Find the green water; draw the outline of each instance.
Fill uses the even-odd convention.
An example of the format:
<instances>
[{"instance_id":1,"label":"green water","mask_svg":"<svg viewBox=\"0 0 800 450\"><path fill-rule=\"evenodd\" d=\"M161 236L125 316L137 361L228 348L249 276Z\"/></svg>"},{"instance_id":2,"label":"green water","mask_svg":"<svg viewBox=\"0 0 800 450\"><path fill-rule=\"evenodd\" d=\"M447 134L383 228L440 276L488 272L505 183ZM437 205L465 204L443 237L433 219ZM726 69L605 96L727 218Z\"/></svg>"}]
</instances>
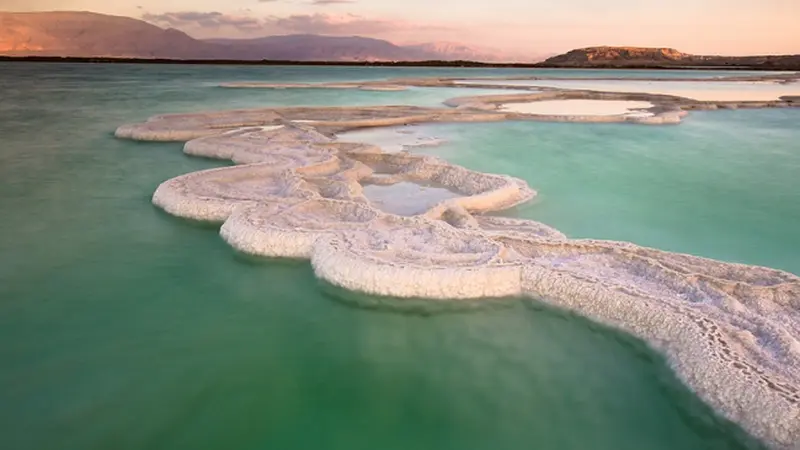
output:
<instances>
[{"instance_id":1,"label":"green water","mask_svg":"<svg viewBox=\"0 0 800 450\"><path fill-rule=\"evenodd\" d=\"M716 449L761 448L737 427L717 417L672 375L662 358L640 342L570 314L541 307L536 301L509 300L476 310L437 313L423 308L400 312L357 307L352 299L339 299L317 283L307 263L255 262L238 257L218 238L216 229L194 225L164 215L148 202L158 183L186 172L212 167L217 163L183 156L179 144L146 144L112 139L111 133L119 123L143 120L150 114L294 100L299 103L336 102L315 91L269 93L233 92L201 84L266 76L262 68L234 68L7 64L0 66L0 430L0 448L12 450L57 449L453 449ZM512 141L570 139L591 146L575 154L563 183L531 183L581 192L616 208L592 208L574 222L555 206L548 214L570 233L593 232L582 220L596 221L598 236L624 220L612 217L646 192L622 188L619 198L605 197L597 186L622 182L605 176L594 185L574 186L573 180L597 169L605 132L624 140L610 128L537 124L533 135L528 124L508 127ZM480 163L487 170L515 173L536 169L530 149L518 151L516 158L529 164L505 164L507 146L491 146ZM341 79L324 68L290 68L292 75L273 67L275 82L288 78ZM672 128L640 127L635 130L658 151ZM691 169L720 177L712 160ZM567 194L544 192L537 215L546 215L548 198ZM633 225L618 229L621 237L649 232ZM672 244L692 247L695 237L687 235ZM467 163L478 142L459 155ZM370 101L385 93L357 93ZM552 143L553 151L576 151ZM641 216L659 212L651 206Z\"/></svg>"},{"instance_id":2,"label":"green water","mask_svg":"<svg viewBox=\"0 0 800 450\"><path fill-rule=\"evenodd\" d=\"M626 124L587 124L522 122L485 124L477 128L461 124L431 127L425 131L447 138L449 143L426 152L481 171L514 175L526 180L541 196L535 201L518 208L516 215L541 221L556 227L570 236L630 241L643 245L730 261L778 268L800 274L800 126L800 109L782 109L694 112L679 126L649 127Z\"/></svg>"}]
</instances>

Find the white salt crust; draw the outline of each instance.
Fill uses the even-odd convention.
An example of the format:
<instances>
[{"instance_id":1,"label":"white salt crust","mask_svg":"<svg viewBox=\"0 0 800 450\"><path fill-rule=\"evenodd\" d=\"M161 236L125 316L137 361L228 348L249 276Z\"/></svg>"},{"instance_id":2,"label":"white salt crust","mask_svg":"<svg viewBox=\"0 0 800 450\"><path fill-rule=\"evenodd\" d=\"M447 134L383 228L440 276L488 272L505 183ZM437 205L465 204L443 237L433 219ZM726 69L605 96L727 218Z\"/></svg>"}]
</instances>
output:
<instances>
[{"instance_id":1,"label":"white salt crust","mask_svg":"<svg viewBox=\"0 0 800 450\"><path fill-rule=\"evenodd\" d=\"M567 239L562 233L538 222L480 214L505 209L531 199L536 193L521 179L472 171L429 156L384 152L372 145L336 141L327 131L367 126L388 126L411 121L478 120L482 115L461 111L438 113L420 108L297 108L157 117L143 124L121 127L117 136L151 140L172 140L179 136L193 136L184 148L188 154L232 160L242 165L187 174L165 182L155 192L152 202L171 214L192 219L224 222L219 234L236 249L252 255L309 259L317 276L336 286L377 295L438 301L528 295L633 333L665 353L677 374L710 405L777 449L799 449L800 437L800 279L795 275L772 269L726 263L617 242ZM423 213L406 218L379 210L364 194L363 185L395 185L399 183L438 186L459 194L435 204Z\"/></svg>"},{"instance_id":2,"label":"white salt crust","mask_svg":"<svg viewBox=\"0 0 800 450\"><path fill-rule=\"evenodd\" d=\"M554 115L585 115L596 116L633 115L638 114L645 117L653 116L652 113L637 112L637 110L645 110L655 107L652 103L648 102L601 100L547 100L527 103L509 103L501 106L501 110L525 114Z\"/></svg>"},{"instance_id":3,"label":"white salt crust","mask_svg":"<svg viewBox=\"0 0 800 450\"><path fill-rule=\"evenodd\" d=\"M648 93L678 96L699 101L771 101L778 100L781 96L794 95L800 95L800 85L793 83L783 83L747 81L704 80L682 81L657 81L630 79L622 80L602 80L550 79L546 80L477 80L458 82L457 84L479 85L492 84L514 86L528 86L536 88L546 88L633 93Z\"/></svg>"}]
</instances>

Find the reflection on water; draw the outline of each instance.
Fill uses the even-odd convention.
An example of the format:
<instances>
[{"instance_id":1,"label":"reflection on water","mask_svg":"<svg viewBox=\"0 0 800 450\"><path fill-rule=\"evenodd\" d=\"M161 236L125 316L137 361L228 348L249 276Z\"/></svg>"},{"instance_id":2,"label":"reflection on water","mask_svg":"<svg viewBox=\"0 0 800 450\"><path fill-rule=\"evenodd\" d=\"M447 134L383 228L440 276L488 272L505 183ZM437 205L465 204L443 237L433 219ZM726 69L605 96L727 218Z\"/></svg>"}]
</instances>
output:
<instances>
[{"instance_id":1,"label":"reflection on water","mask_svg":"<svg viewBox=\"0 0 800 450\"><path fill-rule=\"evenodd\" d=\"M403 216L411 216L424 213L434 206L445 200L464 196L458 193L443 187L419 184L411 182L401 182L389 185L363 185L364 194L373 206L382 211Z\"/></svg>"}]
</instances>

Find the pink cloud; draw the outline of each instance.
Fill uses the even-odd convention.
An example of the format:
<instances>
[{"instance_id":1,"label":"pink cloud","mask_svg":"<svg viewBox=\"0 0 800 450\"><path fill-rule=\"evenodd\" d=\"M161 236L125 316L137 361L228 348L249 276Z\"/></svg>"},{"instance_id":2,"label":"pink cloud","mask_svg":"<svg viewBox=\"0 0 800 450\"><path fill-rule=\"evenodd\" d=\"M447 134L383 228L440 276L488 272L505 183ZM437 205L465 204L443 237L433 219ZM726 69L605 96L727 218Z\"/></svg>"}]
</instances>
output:
<instances>
[{"instance_id":1,"label":"pink cloud","mask_svg":"<svg viewBox=\"0 0 800 450\"><path fill-rule=\"evenodd\" d=\"M300 14L283 17L278 16L256 17L249 14L243 15L232 15L215 12L183 11L158 14L144 13L141 18L159 26L176 28L198 37L256 37L280 34L302 34L343 35L347 36L358 35L390 39L451 33L456 30L450 27L424 24L417 24L405 21L379 18L370 18L350 13L340 14L319 13L313 14Z\"/></svg>"},{"instance_id":2,"label":"pink cloud","mask_svg":"<svg viewBox=\"0 0 800 450\"><path fill-rule=\"evenodd\" d=\"M207 12L185 11L183 12L172 12L160 14L155 14L145 13L140 17L147 21L163 27L172 27L181 29L206 28L216 29L222 27L229 27L243 31L260 29L263 23L259 19L247 16L240 16L228 15L217 12Z\"/></svg>"},{"instance_id":3,"label":"pink cloud","mask_svg":"<svg viewBox=\"0 0 800 450\"><path fill-rule=\"evenodd\" d=\"M340 35L369 34L385 34L419 27L400 21L381 19L373 19L351 14L337 15L317 14L294 15L286 17L269 17L264 22L286 32Z\"/></svg>"},{"instance_id":4,"label":"pink cloud","mask_svg":"<svg viewBox=\"0 0 800 450\"><path fill-rule=\"evenodd\" d=\"M310 4L317 5L329 5L342 4L355 3L355 1L353 0L312 0Z\"/></svg>"}]
</instances>

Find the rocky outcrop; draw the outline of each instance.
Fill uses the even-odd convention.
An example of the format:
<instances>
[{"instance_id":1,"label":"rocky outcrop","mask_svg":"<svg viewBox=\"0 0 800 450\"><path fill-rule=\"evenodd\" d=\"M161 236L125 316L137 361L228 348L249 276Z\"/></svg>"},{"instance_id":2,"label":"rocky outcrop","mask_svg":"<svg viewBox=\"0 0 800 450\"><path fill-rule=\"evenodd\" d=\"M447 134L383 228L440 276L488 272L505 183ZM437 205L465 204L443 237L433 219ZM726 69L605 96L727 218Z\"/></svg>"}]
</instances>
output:
<instances>
[{"instance_id":1,"label":"rocky outcrop","mask_svg":"<svg viewBox=\"0 0 800 450\"><path fill-rule=\"evenodd\" d=\"M678 61L691 56L671 48L651 48L629 47L591 47L573 50L565 54L546 59L545 63L560 64L591 64L613 62L638 61L650 61L657 62Z\"/></svg>"},{"instance_id":2,"label":"rocky outcrop","mask_svg":"<svg viewBox=\"0 0 800 450\"><path fill-rule=\"evenodd\" d=\"M726 56L708 56L687 54L671 48L616 47L602 46L578 49L570 51L564 54L552 57L539 64L543 67L609 68L647 68L670 67L724 67L755 68L777 70L800 70L800 55L778 55L734 57Z\"/></svg>"}]
</instances>

